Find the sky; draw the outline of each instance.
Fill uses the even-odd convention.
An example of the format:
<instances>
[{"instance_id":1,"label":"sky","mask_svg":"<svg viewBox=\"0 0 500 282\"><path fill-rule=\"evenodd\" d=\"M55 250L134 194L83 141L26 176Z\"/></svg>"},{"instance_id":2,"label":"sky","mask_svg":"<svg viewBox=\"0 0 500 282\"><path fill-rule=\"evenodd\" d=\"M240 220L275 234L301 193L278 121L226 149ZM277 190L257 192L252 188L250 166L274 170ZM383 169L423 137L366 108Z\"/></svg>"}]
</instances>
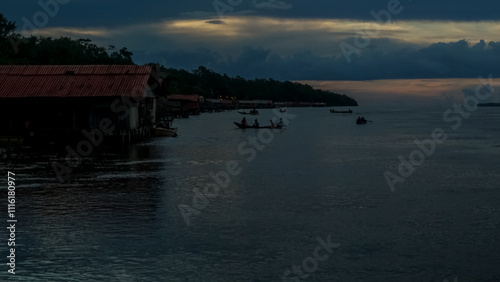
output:
<instances>
[{"instance_id":1,"label":"sky","mask_svg":"<svg viewBox=\"0 0 500 282\"><path fill-rule=\"evenodd\" d=\"M477 86L477 77L492 75L494 83L498 83L500 60L500 1L484 0L444 0L440 1L418 0L322 0L310 1L288 0L188 0L181 1L51 0L30 1L22 0L3 0L0 4L0 13L17 23L18 31L29 34L57 37L88 38L103 46L126 47L134 53L134 61L139 64L154 62L170 67L192 70L202 65L221 73L248 78L272 78L282 80L306 81L313 86L344 93L369 102L392 97L398 100L433 102L459 101ZM498 91L490 99L498 100Z\"/></svg>"}]
</instances>

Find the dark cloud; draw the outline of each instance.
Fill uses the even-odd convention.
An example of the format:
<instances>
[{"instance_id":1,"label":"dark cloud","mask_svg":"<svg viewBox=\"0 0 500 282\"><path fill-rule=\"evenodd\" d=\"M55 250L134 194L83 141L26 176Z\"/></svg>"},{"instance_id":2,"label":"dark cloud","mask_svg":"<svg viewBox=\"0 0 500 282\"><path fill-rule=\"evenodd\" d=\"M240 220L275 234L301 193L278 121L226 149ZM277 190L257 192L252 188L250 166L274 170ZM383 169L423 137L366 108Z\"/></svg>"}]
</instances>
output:
<instances>
[{"instance_id":1,"label":"dark cloud","mask_svg":"<svg viewBox=\"0 0 500 282\"><path fill-rule=\"evenodd\" d=\"M388 10L388 4L393 1L399 2L403 9L400 13L391 15L391 20L442 20L465 21L492 20L498 20L498 12L500 9L500 2L496 1L484 0L470 1L472 0L442 0L438 1L430 0L420 0L416 1L408 0L339 0L335 1L327 0L306 1L298 0L291 0L287 1L294 8L289 10L286 17L327 18L373 20L373 16L371 12L377 13L383 10Z\"/></svg>"},{"instance_id":2,"label":"dark cloud","mask_svg":"<svg viewBox=\"0 0 500 282\"><path fill-rule=\"evenodd\" d=\"M465 40L448 43L436 43L428 46L416 45L421 43L405 43L384 37L412 39L409 33L412 29L399 30L388 28L380 33L380 38L372 38L368 46L349 56L349 61L340 53L339 42L354 42L353 32L344 30L314 30L309 24L269 24L265 19L274 19L281 17L307 19L329 18L334 19L374 19L373 14L387 9L388 3L395 0L339 0L335 1L319 0L312 2L293 0L246 0L238 1L218 0L226 5L225 15L237 16L248 13L274 18L253 17L264 19L259 23L247 24L250 28L234 27L218 16L214 1L188 0L171 3L149 0L137 2L123 1L71 0L66 4L58 6L57 12L49 17L46 27L98 27L110 32L93 38L101 45L113 44L127 47L135 52L136 63L159 62L167 66L190 69L204 65L219 72L251 78L259 77L294 80L320 79L329 80L354 80L420 78L469 78L496 72L500 61L500 43L482 41L472 46ZM389 15L392 21L416 19L466 21L498 19L499 1L476 0L436 1L424 0L412 1L406 0L399 3L403 7L400 13ZM32 20L34 15L46 9L37 3L48 3L49 0L35 1L1 1L0 9L9 19L17 22L20 29L23 25L23 18ZM158 23L177 18L196 20L205 23L206 33L186 29L179 33L175 28ZM435 28L451 28L444 24ZM227 34L214 32L227 30ZM144 27L134 29L142 23ZM470 29L462 33L471 33ZM414 37L422 36L421 32Z\"/></svg>"},{"instance_id":3,"label":"dark cloud","mask_svg":"<svg viewBox=\"0 0 500 282\"><path fill-rule=\"evenodd\" d=\"M60 4L57 12L53 16L49 16L48 27L59 26L86 27L115 27L125 25L131 25L154 22L167 18L179 18L184 13L191 13L199 11L203 12L204 18L208 15L216 15L215 9L213 5L213 1L189 0L177 1L159 1L155 0L129 1L108 0L104 1L90 0L71 0L64 4ZM36 13L45 9L37 1L20 0L16 1L0 1L0 12L6 15L11 20L15 20L20 27L23 16L31 21ZM40 2L44 3L51 2L50 0L41 0Z\"/></svg>"},{"instance_id":4,"label":"dark cloud","mask_svg":"<svg viewBox=\"0 0 500 282\"><path fill-rule=\"evenodd\" d=\"M265 1L259 0L260 1L254 0L252 0L253 4L254 7L258 9L275 10L275 9L282 10L287 10L292 8L292 5L285 3L287 2L276 0L269 0Z\"/></svg>"},{"instance_id":5,"label":"dark cloud","mask_svg":"<svg viewBox=\"0 0 500 282\"><path fill-rule=\"evenodd\" d=\"M58 26L89 27L105 26L109 27L159 21L166 18L177 18L195 14L202 15L206 18L219 18L213 1L198 0L168 1L146 0L142 1L112 0L103 1L91 0L72 0L65 4L61 4L57 13L49 19L48 27ZM256 15L277 17L298 18L317 18L374 20L372 11L377 13L383 10L387 10L388 3L395 0L339 0L335 1L327 0L304 1L300 0L244 0L238 1L218 0L226 6L225 14L239 14L247 12L251 12ZM400 0L403 9L400 13L391 15L391 20L442 20L465 21L498 20L498 11L500 11L500 1L482 0L442 0L438 1L428 0L411 1L407 0ZM36 1L21 0L17 1L0 1L0 11L10 19L21 25L23 16L31 21L36 13L44 10ZM41 0L42 3L51 2Z\"/></svg>"},{"instance_id":6,"label":"dark cloud","mask_svg":"<svg viewBox=\"0 0 500 282\"><path fill-rule=\"evenodd\" d=\"M376 39L372 48L368 48L359 54L352 54L350 64L344 56L319 57L310 51L301 51L289 56L282 56L275 54L269 49L249 47L245 47L239 57L223 56L207 49L201 49L195 52L176 51L152 55L166 62L169 66L190 69L195 69L201 64L219 72L251 78L260 77L287 80L360 80L393 79L442 78L475 78L479 76L499 75L498 66L500 62L500 43L494 42L487 43L483 41L471 46L466 40L449 43L436 43L424 48L411 47L394 41L386 40L380 40L383 46L387 46L390 41L394 46L390 48L378 48ZM143 61L138 55L136 61Z\"/></svg>"},{"instance_id":7,"label":"dark cloud","mask_svg":"<svg viewBox=\"0 0 500 282\"><path fill-rule=\"evenodd\" d=\"M208 20L210 21L205 21L205 23L214 24L224 24L226 23L222 20Z\"/></svg>"}]
</instances>

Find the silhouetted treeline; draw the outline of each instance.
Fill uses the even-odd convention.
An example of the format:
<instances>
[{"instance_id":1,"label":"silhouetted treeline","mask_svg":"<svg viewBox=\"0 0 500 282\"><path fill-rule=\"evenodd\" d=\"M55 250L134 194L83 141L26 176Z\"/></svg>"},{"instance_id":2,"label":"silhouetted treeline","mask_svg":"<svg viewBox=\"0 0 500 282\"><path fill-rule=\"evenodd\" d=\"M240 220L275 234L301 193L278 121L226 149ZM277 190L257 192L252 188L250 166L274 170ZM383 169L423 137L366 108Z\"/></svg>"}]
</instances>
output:
<instances>
[{"instance_id":1,"label":"silhouetted treeline","mask_svg":"<svg viewBox=\"0 0 500 282\"><path fill-rule=\"evenodd\" d=\"M205 67L201 66L192 72L170 68L161 70L169 74L165 80L168 93L175 94L199 94L207 98L217 99L217 98L246 100L259 99L267 99L279 102L325 102L329 106L357 106L357 102L353 99L345 95L337 94L332 92L315 89L309 85L287 81L283 82L272 79L260 79L248 80L238 76L231 78L225 74L221 75Z\"/></svg>"},{"instance_id":2,"label":"silhouetted treeline","mask_svg":"<svg viewBox=\"0 0 500 282\"><path fill-rule=\"evenodd\" d=\"M163 86L167 88L168 93L177 94L200 94L207 98L221 98L245 100L259 99L286 102L324 102L331 106L357 106L356 101L345 95L314 89L310 86L289 81L283 82L272 79L260 79L248 80L238 76L234 78L219 74L202 66L192 72L161 67L168 75ZM55 38L39 36L24 37L16 32L16 24L0 14L0 65L86 65L113 64L120 65L133 64L132 53L125 48L117 50L111 45L107 48L101 47L93 43L88 39L72 39L68 37Z\"/></svg>"},{"instance_id":3,"label":"silhouetted treeline","mask_svg":"<svg viewBox=\"0 0 500 282\"><path fill-rule=\"evenodd\" d=\"M133 64L132 57L133 53L124 48L115 51L115 47L110 45L107 49L92 43L90 39L81 39L75 40L68 37L55 38L38 36L32 36L26 37L16 33L16 26L14 22L8 20L0 13L0 65L73 65L104 64Z\"/></svg>"}]
</instances>

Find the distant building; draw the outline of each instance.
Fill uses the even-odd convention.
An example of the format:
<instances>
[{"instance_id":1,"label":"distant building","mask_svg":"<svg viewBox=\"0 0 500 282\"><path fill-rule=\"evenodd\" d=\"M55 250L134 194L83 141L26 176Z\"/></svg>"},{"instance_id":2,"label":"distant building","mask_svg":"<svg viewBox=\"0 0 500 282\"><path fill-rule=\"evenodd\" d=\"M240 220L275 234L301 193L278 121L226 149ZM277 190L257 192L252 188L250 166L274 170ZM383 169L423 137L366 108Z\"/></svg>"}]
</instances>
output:
<instances>
[{"instance_id":1,"label":"distant building","mask_svg":"<svg viewBox=\"0 0 500 282\"><path fill-rule=\"evenodd\" d=\"M229 110L233 110L237 108L236 106L236 102L235 100L225 99L205 99L204 103L202 106L202 110L206 112L220 111Z\"/></svg>"},{"instance_id":2,"label":"distant building","mask_svg":"<svg viewBox=\"0 0 500 282\"><path fill-rule=\"evenodd\" d=\"M248 108L246 109L253 108L273 108L274 106L273 101L271 100L240 100L238 101L240 108Z\"/></svg>"},{"instance_id":3,"label":"distant building","mask_svg":"<svg viewBox=\"0 0 500 282\"><path fill-rule=\"evenodd\" d=\"M316 107L325 107L326 105L326 103L322 102L314 102L309 104L311 105L309 106Z\"/></svg>"},{"instance_id":4,"label":"distant building","mask_svg":"<svg viewBox=\"0 0 500 282\"><path fill-rule=\"evenodd\" d=\"M287 101L289 102L274 102L274 105L277 107L292 107L297 106L299 105L293 102Z\"/></svg>"},{"instance_id":5,"label":"distant building","mask_svg":"<svg viewBox=\"0 0 500 282\"><path fill-rule=\"evenodd\" d=\"M141 138L150 134L152 126L156 123L156 96L165 94L161 92L161 81L156 74L153 66L120 65L27 65L25 66L0 66L0 135L7 136L23 136L34 142L66 142L70 139L76 140L82 136L82 129L92 133L99 129L103 120L110 121L114 130L106 132L105 135L118 137L124 141Z\"/></svg>"},{"instance_id":6,"label":"distant building","mask_svg":"<svg viewBox=\"0 0 500 282\"><path fill-rule=\"evenodd\" d=\"M186 117L189 115L198 115L200 112L200 96L197 94L190 94L186 95L178 94L167 95L167 100L168 110L169 114L176 116L181 116Z\"/></svg>"}]
</instances>

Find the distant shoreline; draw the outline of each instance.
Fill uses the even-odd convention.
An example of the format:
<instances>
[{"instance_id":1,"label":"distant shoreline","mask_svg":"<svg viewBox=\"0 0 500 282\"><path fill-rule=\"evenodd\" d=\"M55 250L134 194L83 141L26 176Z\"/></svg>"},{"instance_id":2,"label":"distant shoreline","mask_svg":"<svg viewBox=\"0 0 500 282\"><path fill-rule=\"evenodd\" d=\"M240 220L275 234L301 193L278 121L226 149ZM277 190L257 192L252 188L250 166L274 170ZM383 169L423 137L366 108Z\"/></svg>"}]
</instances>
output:
<instances>
[{"instance_id":1,"label":"distant shoreline","mask_svg":"<svg viewBox=\"0 0 500 282\"><path fill-rule=\"evenodd\" d=\"M479 103L478 105L477 103L477 107L500 107L500 103Z\"/></svg>"}]
</instances>

